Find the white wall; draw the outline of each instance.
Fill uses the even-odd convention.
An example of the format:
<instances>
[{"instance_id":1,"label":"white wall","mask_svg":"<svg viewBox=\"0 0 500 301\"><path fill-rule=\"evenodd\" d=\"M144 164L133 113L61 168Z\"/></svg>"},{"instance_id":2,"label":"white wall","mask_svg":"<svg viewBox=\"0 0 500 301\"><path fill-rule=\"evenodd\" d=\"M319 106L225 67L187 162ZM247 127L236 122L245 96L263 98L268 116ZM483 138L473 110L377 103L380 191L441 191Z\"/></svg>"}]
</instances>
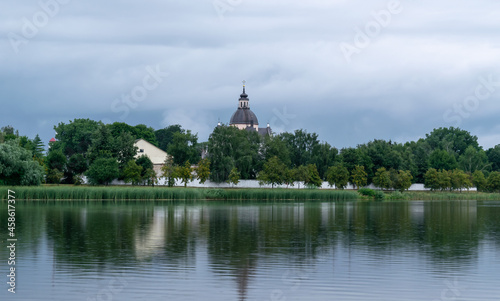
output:
<instances>
[{"instance_id":1,"label":"white wall","mask_svg":"<svg viewBox=\"0 0 500 301\"><path fill-rule=\"evenodd\" d=\"M218 183L207 181L203 184L199 183L197 179L192 182L188 183L187 187L210 188L272 188L271 185L264 185L260 186L257 180L241 180L237 185L233 185L228 183ZM424 187L424 184L419 183L415 183L407 190L412 191L430 191L430 189ZM303 182L295 182L294 186L280 185L276 185L273 187L278 188L300 189L304 188ZM110 185L130 185L123 182L123 181L114 180ZM323 183L320 189L334 189L335 187L330 187L327 181ZM166 182L165 178L161 178L158 185L165 186ZM377 190L381 189L371 184L365 187ZM183 187L183 183L178 179L175 186ZM351 183L344 189L354 189ZM478 191L475 187L469 189L469 191ZM83 177L84 184L87 184L87 178Z\"/></svg>"}]
</instances>

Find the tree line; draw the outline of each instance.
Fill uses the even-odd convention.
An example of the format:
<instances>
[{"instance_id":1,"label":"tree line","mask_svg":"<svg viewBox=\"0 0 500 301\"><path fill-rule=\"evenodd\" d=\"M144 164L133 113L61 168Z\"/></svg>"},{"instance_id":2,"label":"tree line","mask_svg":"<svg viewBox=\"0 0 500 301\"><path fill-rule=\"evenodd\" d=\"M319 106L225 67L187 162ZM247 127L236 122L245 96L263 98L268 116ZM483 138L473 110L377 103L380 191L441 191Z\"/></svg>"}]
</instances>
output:
<instances>
[{"instance_id":1,"label":"tree line","mask_svg":"<svg viewBox=\"0 0 500 301\"><path fill-rule=\"evenodd\" d=\"M257 179L261 184L282 185L292 185L299 181L308 186L320 186L324 180L332 186L342 189L349 183L359 187L372 183L384 189L406 190L412 183L422 183L434 190L447 190L466 189L473 186L485 191L500 191L500 144L484 151L478 144L477 137L462 129L452 127L435 129L420 139L404 143L376 139L365 144L338 149L318 139L318 135L302 129L270 136L260 136L256 131L247 131L224 125L218 126L214 129L207 142L198 143L198 136L178 125L173 125L157 130L142 124L134 126L118 122L106 124L88 119L76 119L67 123L60 123L54 127L57 142L50 142L48 151L44 152L44 145L38 136L32 140L20 134L11 127L2 128L0 134L0 180L2 184L16 184L35 185L42 182L76 184L81 183L81 175L86 175L92 184L106 184L117 178L133 184L153 185L159 180L148 157L136 157L137 151L133 143L138 139L143 139L165 151L169 154L160 174L170 185L180 178L185 185L200 173L200 180L237 183L241 179ZM15 159L9 158L8 153L15 154ZM37 167L27 161L35 161ZM195 163L196 171L190 164Z\"/></svg>"}]
</instances>

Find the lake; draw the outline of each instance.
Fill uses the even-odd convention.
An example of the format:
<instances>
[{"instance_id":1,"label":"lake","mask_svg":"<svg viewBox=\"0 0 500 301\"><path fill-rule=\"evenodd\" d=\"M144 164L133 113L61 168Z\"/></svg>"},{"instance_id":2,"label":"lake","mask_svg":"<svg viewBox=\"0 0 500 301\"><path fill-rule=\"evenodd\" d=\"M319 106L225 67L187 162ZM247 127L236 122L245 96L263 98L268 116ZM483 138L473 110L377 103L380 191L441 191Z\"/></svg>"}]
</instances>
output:
<instances>
[{"instance_id":1,"label":"lake","mask_svg":"<svg viewBox=\"0 0 500 301\"><path fill-rule=\"evenodd\" d=\"M23 203L18 201L16 208L16 295L7 292L9 251L7 247L7 203L1 203L0 225L2 245L0 252L0 272L3 278L0 294L0 300L280 300L430 300L498 300L500 295L500 201L449 201L264 203L194 202L184 203L152 202L39 202Z\"/></svg>"}]
</instances>

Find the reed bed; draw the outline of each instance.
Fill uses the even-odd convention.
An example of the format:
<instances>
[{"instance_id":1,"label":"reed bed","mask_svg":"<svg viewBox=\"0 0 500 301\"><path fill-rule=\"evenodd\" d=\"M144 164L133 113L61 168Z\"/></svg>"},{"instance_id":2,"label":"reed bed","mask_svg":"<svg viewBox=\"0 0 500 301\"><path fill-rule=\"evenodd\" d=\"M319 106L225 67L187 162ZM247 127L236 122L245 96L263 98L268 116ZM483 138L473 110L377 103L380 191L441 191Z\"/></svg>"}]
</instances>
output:
<instances>
[{"instance_id":1,"label":"reed bed","mask_svg":"<svg viewBox=\"0 0 500 301\"><path fill-rule=\"evenodd\" d=\"M273 201L291 200L292 201L308 201L312 200L333 201L342 201L359 199L359 195L355 191L328 190L306 189L296 190L298 189L228 189L223 191L225 200L236 200L241 201L250 200Z\"/></svg>"},{"instance_id":2,"label":"reed bed","mask_svg":"<svg viewBox=\"0 0 500 301\"><path fill-rule=\"evenodd\" d=\"M25 200L29 201L38 200L56 201L61 200L110 200L114 201L135 200L147 200L151 201L162 200L176 201L197 200L234 200L243 201L247 200L272 201L290 200L295 201L321 200L332 201L357 200L359 195L355 192L351 191L317 190L313 190L305 189L301 190L283 189L216 189L153 187L135 187L113 186L103 187L81 186L68 186L63 185L57 186L15 187L9 188L15 191L16 200ZM7 200L7 187L0 187L0 200Z\"/></svg>"},{"instance_id":3,"label":"reed bed","mask_svg":"<svg viewBox=\"0 0 500 301\"><path fill-rule=\"evenodd\" d=\"M37 186L35 187L14 187L9 189L15 191L16 200L50 200L54 201L59 200L112 200L116 201L129 200L195 200L204 199L203 191L196 189L173 188L155 187L124 187L116 186L102 187L80 186ZM7 197L7 188L0 188L0 199L4 201Z\"/></svg>"},{"instance_id":4,"label":"reed bed","mask_svg":"<svg viewBox=\"0 0 500 301\"><path fill-rule=\"evenodd\" d=\"M91 186L45 185L43 186L29 187L21 186L9 188L15 191L16 200L25 200L29 201L40 200L51 201L68 200L101 201L99 200L122 201L179 201L202 200L255 201L311 201L315 200L328 201L337 201L358 200L364 198L355 191L306 189L213 189L172 187L116 186L97 187ZM385 199L412 200L500 200L500 193L462 192L392 192L385 195ZM8 199L8 187L0 187L0 201Z\"/></svg>"},{"instance_id":5,"label":"reed bed","mask_svg":"<svg viewBox=\"0 0 500 301\"><path fill-rule=\"evenodd\" d=\"M434 192L404 192L401 199L414 200L487 200L500 200L500 194L498 193L469 192L445 192L438 191Z\"/></svg>"}]
</instances>

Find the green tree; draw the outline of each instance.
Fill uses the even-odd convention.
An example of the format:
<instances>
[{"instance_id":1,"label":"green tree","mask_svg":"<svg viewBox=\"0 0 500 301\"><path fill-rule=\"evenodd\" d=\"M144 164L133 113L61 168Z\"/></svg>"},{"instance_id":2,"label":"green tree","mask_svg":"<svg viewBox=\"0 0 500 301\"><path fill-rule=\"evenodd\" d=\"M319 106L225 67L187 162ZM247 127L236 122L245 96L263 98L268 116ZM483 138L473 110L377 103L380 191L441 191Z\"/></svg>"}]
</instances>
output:
<instances>
[{"instance_id":1,"label":"green tree","mask_svg":"<svg viewBox=\"0 0 500 301\"><path fill-rule=\"evenodd\" d=\"M262 164L261 155L259 152L261 143L259 134L254 131L246 131L230 126L217 126L210 136L208 143L208 153L211 164L211 173L210 177L212 181L220 183L228 180L231 169L235 166L241 174L241 178L246 179L254 179Z\"/></svg>"},{"instance_id":2,"label":"green tree","mask_svg":"<svg viewBox=\"0 0 500 301\"><path fill-rule=\"evenodd\" d=\"M68 124L61 123L53 128L56 132L56 137L55 137L62 146L62 151L68 158L77 153L84 155L86 154L92 142L92 136L95 132L102 124L101 122L97 122L89 119L75 119Z\"/></svg>"},{"instance_id":3,"label":"green tree","mask_svg":"<svg viewBox=\"0 0 500 301\"><path fill-rule=\"evenodd\" d=\"M87 169L88 168L86 160L82 154L74 153L69 159L66 166L66 171L64 174L67 178L66 182L70 183L74 183L75 182L75 178L76 176L84 173Z\"/></svg>"},{"instance_id":4,"label":"green tree","mask_svg":"<svg viewBox=\"0 0 500 301\"><path fill-rule=\"evenodd\" d=\"M313 147L310 162L316 165L317 167L320 178L322 179L326 178L327 171L329 167L334 165L338 151L336 148L330 146L328 143L324 142L324 143L315 144Z\"/></svg>"},{"instance_id":5,"label":"green tree","mask_svg":"<svg viewBox=\"0 0 500 301\"><path fill-rule=\"evenodd\" d=\"M147 141L156 146L158 146L158 142L157 142L155 133L154 129L143 124L139 124L135 126L134 125L132 135L137 139L143 139Z\"/></svg>"},{"instance_id":6,"label":"green tree","mask_svg":"<svg viewBox=\"0 0 500 301\"><path fill-rule=\"evenodd\" d=\"M417 140L419 141L406 143L405 145L411 152L413 156L413 161L415 165L415 180L420 183L423 183L425 174L429 168L429 156L432 150L428 143L423 139Z\"/></svg>"},{"instance_id":7,"label":"green tree","mask_svg":"<svg viewBox=\"0 0 500 301\"><path fill-rule=\"evenodd\" d=\"M412 184L412 180L413 176L412 176L410 171L407 171L399 170L397 174L397 180L393 182L392 186L396 189L402 192L409 189L410 188Z\"/></svg>"},{"instance_id":8,"label":"green tree","mask_svg":"<svg viewBox=\"0 0 500 301\"><path fill-rule=\"evenodd\" d=\"M347 168L340 164L336 165L328 168L327 175L327 180L331 188L334 184L337 189L344 189L348 184L348 183L350 176L349 172Z\"/></svg>"},{"instance_id":9,"label":"green tree","mask_svg":"<svg viewBox=\"0 0 500 301\"><path fill-rule=\"evenodd\" d=\"M459 167L464 171L469 173L473 173L474 171L479 170L484 171L492 165L488 161L488 157L485 151L481 149L477 149L470 145L465 151L459 158Z\"/></svg>"},{"instance_id":10,"label":"green tree","mask_svg":"<svg viewBox=\"0 0 500 301\"><path fill-rule=\"evenodd\" d=\"M294 169L294 173L296 178L296 181L299 181L299 185L298 187L300 190L300 182L304 182L304 186L305 188L305 183L307 180L309 176L309 170L307 166L305 165L301 165Z\"/></svg>"},{"instance_id":11,"label":"green tree","mask_svg":"<svg viewBox=\"0 0 500 301\"><path fill-rule=\"evenodd\" d=\"M195 171L198 179L201 184L205 183L209 178L210 174L210 159L209 161L206 157L205 159L200 160L197 166Z\"/></svg>"},{"instance_id":12,"label":"green tree","mask_svg":"<svg viewBox=\"0 0 500 301\"><path fill-rule=\"evenodd\" d=\"M177 125L171 125L163 129L162 129L155 131L155 135L156 139L158 142L158 147L163 150L167 152L168 147L173 141L173 137L175 133L183 133L184 131L180 125L176 124Z\"/></svg>"},{"instance_id":13,"label":"green tree","mask_svg":"<svg viewBox=\"0 0 500 301\"><path fill-rule=\"evenodd\" d=\"M150 168L148 170L147 168L142 177L142 178L146 185L151 186L153 186L158 183L158 179L159 180L156 173L154 169Z\"/></svg>"},{"instance_id":14,"label":"green tree","mask_svg":"<svg viewBox=\"0 0 500 301\"><path fill-rule=\"evenodd\" d=\"M9 125L2 127L0 131L1 134L0 137L1 138L0 143L4 143L6 141L13 140L17 138L19 136L17 131L15 131L13 127Z\"/></svg>"},{"instance_id":15,"label":"green tree","mask_svg":"<svg viewBox=\"0 0 500 301\"><path fill-rule=\"evenodd\" d=\"M98 158L92 163L86 173L90 184L95 185L107 185L119 176L119 169L117 160L114 158Z\"/></svg>"},{"instance_id":16,"label":"green tree","mask_svg":"<svg viewBox=\"0 0 500 301\"><path fill-rule=\"evenodd\" d=\"M193 177L191 165L188 159L182 166L177 167L177 177L184 183L184 187L186 188L188 183L192 181L194 177Z\"/></svg>"},{"instance_id":17,"label":"green tree","mask_svg":"<svg viewBox=\"0 0 500 301\"><path fill-rule=\"evenodd\" d=\"M494 171L490 173L487 179L487 186L490 191L496 192L500 192L500 172Z\"/></svg>"},{"instance_id":18,"label":"green tree","mask_svg":"<svg viewBox=\"0 0 500 301\"><path fill-rule=\"evenodd\" d=\"M309 133L302 129L294 131L296 132L292 133L283 133L279 135L281 140L282 138L285 143L289 151L292 166L297 167L301 165L306 165L312 163L313 151L315 147L319 144L318 135L315 133Z\"/></svg>"},{"instance_id":19,"label":"green tree","mask_svg":"<svg viewBox=\"0 0 500 301\"><path fill-rule=\"evenodd\" d=\"M44 145L41 139L38 134L37 134L33 140L32 142L33 144L33 148L32 153L33 151L33 156L39 158L43 158L44 156Z\"/></svg>"},{"instance_id":20,"label":"green tree","mask_svg":"<svg viewBox=\"0 0 500 301\"><path fill-rule=\"evenodd\" d=\"M471 186L472 188L472 183L470 174L465 173L464 171L459 169L456 169L451 172L451 186L453 190L458 190L462 191L462 189L470 189Z\"/></svg>"},{"instance_id":21,"label":"green tree","mask_svg":"<svg viewBox=\"0 0 500 301\"><path fill-rule=\"evenodd\" d=\"M150 159L150 158L145 155L141 155L135 160L136 164L142 167L141 174L141 178L144 183L151 182L152 175L154 172L155 176L156 174L154 171L154 165Z\"/></svg>"},{"instance_id":22,"label":"green tree","mask_svg":"<svg viewBox=\"0 0 500 301\"><path fill-rule=\"evenodd\" d=\"M132 160L127 163L122 172L123 174L122 176L125 183L132 183L133 185L137 185L143 181L143 179L141 175L141 173L143 170L142 166L140 166L133 160Z\"/></svg>"},{"instance_id":23,"label":"green tree","mask_svg":"<svg viewBox=\"0 0 500 301\"><path fill-rule=\"evenodd\" d=\"M279 160L284 163L288 168L291 164L290 153L286 143L283 140L281 136L272 136L266 135L263 140L262 152L264 161L267 161L275 156L281 159Z\"/></svg>"},{"instance_id":24,"label":"green tree","mask_svg":"<svg viewBox=\"0 0 500 301\"><path fill-rule=\"evenodd\" d=\"M487 181L483 172L479 170L476 170L472 175L472 181L473 185L477 188L478 191L482 191L486 190L487 186Z\"/></svg>"},{"instance_id":25,"label":"green tree","mask_svg":"<svg viewBox=\"0 0 500 301\"><path fill-rule=\"evenodd\" d=\"M65 168L67 162L67 158L66 157L60 149L51 149L48 154L47 157L47 165L49 170L52 169L57 169L62 172Z\"/></svg>"},{"instance_id":26,"label":"green tree","mask_svg":"<svg viewBox=\"0 0 500 301\"><path fill-rule=\"evenodd\" d=\"M374 185L383 189L389 189L392 185L392 183L389 171L386 170L386 168L382 167L376 170L378 171L375 173L375 177L373 179L373 183Z\"/></svg>"},{"instance_id":27,"label":"green tree","mask_svg":"<svg viewBox=\"0 0 500 301\"><path fill-rule=\"evenodd\" d=\"M193 135L190 130L185 131L187 132L174 133L172 143L168 146L167 153L173 156L174 163L180 165L184 164L187 161L197 162L200 158L200 154L197 146L197 142L198 138L197 135Z\"/></svg>"},{"instance_id":28,"label":"green tree","mask_svg":"<svg viewBox=\"0 0 500 301\"><path fill-rule=\"evenodd\" d=\"M488 149L486 153L488 157L488 161L492 164L490 168L494 171L500 171L500 144L492 148Z\"/></svg>"},{"instance_id":29,"label":"green tree","mask_svg":"<svg viewBox=\"0 0 500 301\"><path fill-rule=\"evenodd\" d=\"M347 168L350 173L354 170L356 165L360 165L361 164L360 151L354 148L350 147L350 148L342 148L339 157L341 163Z\"/></svg>"},{"instance_id":30,"label":"green tree","mask_svg":"<svg viewBox=\"0 0 500 301\"><path fill-rule=\"evenodd\" d=\"M323 182L321 178L320 177L319 173L315 164L308 164L307 167L308 172L308 176L304 182L305 185L309 187L321 187L321 186Z\"/></svg>"},{"instance_id":31,"label":"green tree","mask_svg":"<svg viewBox=\"0 0 500 301\"><path fill-rule=\"evenodd\" d=\"M15 140L10 140L4 143L0 144L0 185L21 185L25 186L32 185L40 185L43 179L44 171L43 167L39 165L37 161L33 160L33 156L31 152L19 146L19 142Z\"/></svg>"},{"instance_id":32,"label":"green tree","mask_svg":"<svg viewBox=\"0 0 500 301\"><path fill-rule=\"evenodd\" d=\"M444 170L440 170L438 173L438 180L439 186L441 190L451 190L452 186L451 179L451 175L450 171Z\"/></svg>"},{"instance_id":33,"label":"green tree","mask_svg":"<svg viewBox=\"0 0 500 301\"><path fill-rule=\"evenodd\" d=\"M285 164L279 160L279 159L276 155L268 160L264 164L264 168L259 174L257 178L260 184L271 184L273 189L275 185L280 185L284 183L286 179L287 175L287 168Z\"/></svg>"},{"instance_id":34,"label":"green tree","mask_svg":"<svg viewBox=\"0 0 500 301\"><path fill-rule=\"evenodd\" d=\"M237 185L239 183L240 177L240 173L235 166L234 168L232 168L230 173L229 176L228 182L234 185Z\"/></svg>"},{"instance_id":35,"label":"green tree","mask_svg":"<svg viewBox=\"0 0 500 301\"><path fill-rule=\"evenodd\" d=\"M429 157L429 164L431 168L434 168L440 170L451 170L457 168L458 166L456 159L454 155L445 150L437 149L432 152Z\"/></svg>"},{"instance_id":36,"label":"green tree","mask_svg":"<svg viewBox=\"0 0 500 301\"><path fill-rule=\"evenodd\" d=\"M284 182L287 186L287 188L290 186L294 186L294 182L296 178L296 173L297 169L291 168L286 168Z\"/></svg>"},{"instance_id":37,"label":"green tree","mask_svg":"<svg viewBox=\"0 0 500 301\"><path fill-rule=\"evenodd\" d=\"M47 168L46 173L47 175L46 182L49 183L59 184L64 177L64 171L66 167L67 159L60 148L54 147L50 148L47 156L45 160Z\"/></svg>"},{"instance_id":38,"label":"green tree","mask_svg":"<svg viewBox=\"0 0 500 301\"><path fill-rule=\"evenodd\" d=\"M137 126L132 126L122 122L116 122L107 126L110 130L114 138L118 138L122 134L126 133L130 134L133 138L135 140L139 139L143 139L156 146L158 146L158 142L157 142L154 129L143 124L135 125Z\"/></svg>"},{"instance_id":39,"label":"green tree","mask_svg":"<svg viewBox=\"0 0 500 301\"><path fill-rule=\"evenodd\" d=\"M167 155L163 166L161 167L162 175L166 180L168 187L172 187L175 185L176 173L176 167L173 162L173 159L171 155Z\"/></svg>"},{"instance_id":40,"label":"green tree","mask_svg":"<svg viewBox=\"0 0 500 301\"><path fill-rule=\"evenodd\" d=\"M361 186L365 186L367 183L367 174L365 171L365 170L364 166L356 165L354 169L351 174L352 183L359 189Z\"/></svg>"},{"instance_id":41,"label":"green tree","mask_svg":"<svg viewBox=\"0 0 500 301\"><path fill-rule=\"evenodd\" d=\"M138 150L135 144L135 138L131 134L127 132L123 132L113 139L111 149L113 157L114 157L118 160L120 170L122 170L129 161L134 160Z\"/></svg>"},{"instance_id":42,"label":"green tree","mask_svg":"<svg viewBox=\"0 0 500 301\"><path fill-rule=\"evenodd\" d=\"M114 154L114 145L115 141L110 130L108 126L102 124L98 126L98 127L91 136L91 142L87 152L87 158L90 164L97 158L111 158L115 157Z\"/></svg>"},{"instance_id":43,"label":"green tree","mask_svg":"<svg viewBox=\"0 0 500 301\"><path fill-rule=\"evenodd\" d=\"M438 149L444 150L453 154L456 158L463 154L468 147L471 146L478 150L480 149L479 145L477 141L477 136L471 135L468 131L462 130L459 128L450 127L448 128L441 128L435 129L430 133L426 135L426 142L430 145L433 150Z\"/></svg>"},{"instance_id":44,"label":"green tree","mask_svg":"<svg viewBox=\"0 0 500 301\"><path fill-rule=\"evenodd\" d=\"M47 183L60 184L62 177L63 179L64 173L59 170L55 168L56 169L49 169L47 172L46 177L46 181Z\"/></svg>"},{"instance_id":45,"label":"green tree","mask_svg":"<svg viewBox=\"0 0 500 301\"><path fill-rule=\"evenodd\" d=\"M425 174L424 178L425 182L425 186L426 188L430 188L432 190L436 190L440 188L439 179L439 172L434 168L430 168Z\"/></svg>"}]
</instances>

